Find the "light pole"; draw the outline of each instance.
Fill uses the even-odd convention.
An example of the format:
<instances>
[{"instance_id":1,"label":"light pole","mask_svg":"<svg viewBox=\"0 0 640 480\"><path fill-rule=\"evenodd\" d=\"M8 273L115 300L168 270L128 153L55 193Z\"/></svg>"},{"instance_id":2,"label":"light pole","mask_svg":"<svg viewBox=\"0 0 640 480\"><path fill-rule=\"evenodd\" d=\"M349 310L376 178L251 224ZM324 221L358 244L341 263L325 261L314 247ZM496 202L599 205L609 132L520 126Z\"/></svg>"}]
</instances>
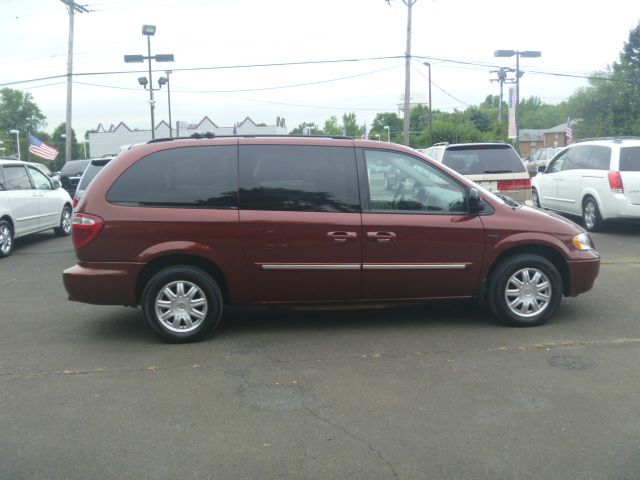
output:
<instances>
[{"instance_id":1,"label":"light pole","mask_svg":"<svg viewBox=\"0 0 640 480\"><path fill-rule=\"evenodd\" d=\"M376 136L377 141L380 141L380 134L375 134Z\"/></svg>"},{"instance_id":2,"label":"light pole","mask_svg":"<svg viewBox=\"0 0 640 480\"><path fill-rule=\"evenodd\" d=\"M391 126L387 125L385 126L384 127L384 128L387 132L388 138L387 142L390 143L390 127Z\"/></svg>"},{"instance_id":3,"label":"light pole","mask_svg":"<svg viewBox=\"0 0 640 480\"><path fill-rule=\"evenodd\" d=\"M170 70L165 70L166 77L160 77L158 81L159 89L165 84L167 85L168 101L168 112L170 132L170 137L172 137L172 125L171 108L170 85L170 74L173 72Z\"/></svg>"},{"instance_id":4,"label":"light pole","mask_svg":"<svg viewBox=\"0 0 640 480\"><path fill-rule=\"evenodd\" d=\"M87 148L86 146L89 141L89 140L84 139L86 140L82 140L82 142L84 150L84 158L87 159Z\"/></svg>"},{"instance_id":5,"label":"light pole","mask_svg":"<svg viewBox=\"0 0 640 480\"><path fill-rule=\"evenodd\" d=\"M431 66L429 62L424 62L424 65L428 67L428 92L429 114L429 144L432 145L433 143L432 114L432 93L431 70Z\"/></svg>"},{"instance_id":6,"label":"light pole","mask_svg":"<svg viewBox=\"0 0 640 480\"><path fill-rule=\"evenodd\" d=\"M15 134L16 136L17 152L18 156L18 160L21 160L20 148L19 139L19 130L15 129L12 129L8 132L11 134Z\"/></svg>"},{"instance_id":7,"label":"light pole","mask_svg":"<svg viewBox=\"0 0 640 480\"><path fill-rule=\"evenodd\" d=\"M520 57L527 58L536 58L541 57L541 51L529 51L507 50L496 50L494 53L494 57L509 57L516 56L516 69L515 73L516 95L516 99L514 107L515 117L515 137L516 149L520 154L519 145L519 103L520 99L519 92L519 79L523 74L519 68L519 61Z\"/></svg>"},{"instance_id":8,"label":"light pole","mask_svg":"<svg viewBox=\"0 0 640 480\"><path fill-rule=\"evenodd\" d=\"M149 101L150 105L151 121L151 133L152 139L155 139L155 120L154 116L155 104L153 92L156 90L153 88L151 60L154 60L158 62L174 62L174 54L158 54L154 56L151 55L150 38L155 35L156 26L152 25L143 25L142 30L142 34L147 37L148 49L148 56L138 55L125 55L123 60L127 63L142 63L146 60L148 60L148 68L149 76L148 80L144 77L138 78L138 82L146 89L147 82L150 88L148 88L150 97Z\"/></svg>"}]
</instances>

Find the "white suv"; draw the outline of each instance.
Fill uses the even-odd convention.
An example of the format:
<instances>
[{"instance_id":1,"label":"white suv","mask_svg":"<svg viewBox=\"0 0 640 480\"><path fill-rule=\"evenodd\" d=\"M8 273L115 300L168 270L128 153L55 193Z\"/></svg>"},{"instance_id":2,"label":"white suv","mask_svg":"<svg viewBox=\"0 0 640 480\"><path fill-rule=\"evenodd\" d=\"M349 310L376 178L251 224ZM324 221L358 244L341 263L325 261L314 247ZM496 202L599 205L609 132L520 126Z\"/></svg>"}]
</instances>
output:
<instances>
[{"instance_id":1,"label":"white suv","mask_svg":"<svg viewBox=\"0 0 640 480\"><path fill-rule=\"evenodd\" d=\"M600 229L605 221L612 219L640 219L640 138L609 138L585 141L571 145L552 160L549 166L532 179L533 205L568 214L582 216L587 230L594 231Z\"/></svg>"},{"instance_id":2,"label":"white suv","mask_svg":"<svg viewBox=\"0 0 640 480\"><path fill-rule=\"evenodd\" d=\"M71 231L72 202L68 193L60 187L60 182L51 179L38 168L28 163L15 160L0 160L0 258L10 255L13 248L13 239L34 233L53 228L56 235L61 236L69 235Z\"/></svg>"}]
</instances>

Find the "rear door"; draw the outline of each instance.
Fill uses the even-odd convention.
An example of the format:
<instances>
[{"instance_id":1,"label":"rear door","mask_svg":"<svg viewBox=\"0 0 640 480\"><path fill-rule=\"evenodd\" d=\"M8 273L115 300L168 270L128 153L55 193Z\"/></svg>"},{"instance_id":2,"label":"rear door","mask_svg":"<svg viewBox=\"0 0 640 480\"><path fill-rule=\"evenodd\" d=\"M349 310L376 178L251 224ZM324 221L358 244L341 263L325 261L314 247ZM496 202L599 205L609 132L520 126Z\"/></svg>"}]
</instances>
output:
<instances>
[{"instance_id":1,"label":"rear door","mask_svg":"<svg viewBox=\"0 0 640 480\"><path fill-rule=\"evenodd\" d=\"M264 144L264 140L248 140L239 146L240 176L240 224L250 285L254 296L250 301L261 302L336 301L358 299L360 295L361 255L361 218L353 141L345 140L341 146L301 145Z\"/></svg>"},{"instance_id":2,"label":"rear door","mask_svg":"<svg viewBox=\"0 0 640 480\"><path fill-rule=\"evenodd\" d=\"M630 203L637 205L640 205L640 146L633 146L631 147L621 147L620 152L619 170L622 178L625 196L629 199Z\"/></svg>"},{"instance_id":3,"label":"rear door","mask_svg":"<svg viewBox=\"0 0 640 480\"><path fill-rule=\"evenodd\" d=\"M29 165L28 169L35 187L35 191L38 198L38 203L39 217L38 224L41 229L58 226L63 206L59 196L53 188L51 181L43 172Z\"/></svg>"},{"instance_id":4,"label":"rear door","mask_svg":"<svg viewBox=\"0 0 640 480\"><path fill-rule=\"evenodd\" d=\"M362 295L364 299L410 299L472 296L477 287L484 250L483 224L479 216L468 214L466 201L467 193L465 187L441 171L420 159L400 153L380 150L361 150L359 156L363 211L363 278ZM393 192L386 190L381 180L372 174L372 166L381 164L392 166L402 172L403 179Z\"/></svg>"}]
</instances>

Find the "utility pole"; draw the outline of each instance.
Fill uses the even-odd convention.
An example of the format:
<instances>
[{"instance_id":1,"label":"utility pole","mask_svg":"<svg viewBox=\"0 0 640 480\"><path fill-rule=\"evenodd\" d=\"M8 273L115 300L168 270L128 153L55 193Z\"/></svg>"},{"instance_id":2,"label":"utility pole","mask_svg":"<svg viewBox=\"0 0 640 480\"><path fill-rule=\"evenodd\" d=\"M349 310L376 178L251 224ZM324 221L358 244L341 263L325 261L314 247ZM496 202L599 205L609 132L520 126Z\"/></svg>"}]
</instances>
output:
<instances>
[{"instance_id":1,"label":"utility pole","mask_svg":"<svg viewBox=\"0 0 640 480\"><path fill-rule=\"evenodd\" d=\"M406 42L405 65L405 83L404 104L403 113L404 111L403 134L403 144L410 145L410 73L411 51L411 35L412 13L412 7L416 2L418 0L402 0L407 7L407 33ZM389 5L391 5L390 0L386 0Z\"/></svg>"},{"instance_id":2,"label":"utility pole","mask_svg":"<svg viewBox=\"0 0 640 480\"><path fill-rule=\"evenodd\" d=\"M503 89L504 83L512 83L507 80L507 73L515 71L512 68L502 67L500 69L495 71L491 71L490 73L497 73L497 79L490 79L490 82L499 82L500 88L500 95L498 116L497 120L500 125L502 122L502 116L503 94Z\"/></svg>"},{"instance_id":3,"label":"utility pole","mask_svg":"<svg viewBox=\"0 0 640 480\"><path fill-rule=\"evenodd\" d=\"M66 118L66 131L65 154L65 161L71 160L72 140L73 142L72 129L72 95L73 55L74 23L74 12L85 13L90 12L86 7L79 5L73 0L59 0L66 5L69 13L69 28L68 51L67 91Z\"/></svg>"}]
</instances>

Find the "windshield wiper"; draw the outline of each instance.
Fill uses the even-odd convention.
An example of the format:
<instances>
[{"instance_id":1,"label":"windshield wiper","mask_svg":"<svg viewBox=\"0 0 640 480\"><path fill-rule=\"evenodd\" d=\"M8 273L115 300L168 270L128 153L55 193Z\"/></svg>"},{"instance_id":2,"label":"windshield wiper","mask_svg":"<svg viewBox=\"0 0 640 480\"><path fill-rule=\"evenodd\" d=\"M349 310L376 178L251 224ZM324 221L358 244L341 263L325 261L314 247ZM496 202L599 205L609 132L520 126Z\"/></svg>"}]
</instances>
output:
<instances>
[{"instance_id":1,"label":"windshield wiper","mask_svg":"<svg viewBox=\"0 0 640 480\"><path fill-rule=\"evenodd\" d=\"M494 194L500 198L508 205L514 207L519 207L522 205L521 204L511 197L509 196L494 192Z\"/></svg>"}]
</instances>

